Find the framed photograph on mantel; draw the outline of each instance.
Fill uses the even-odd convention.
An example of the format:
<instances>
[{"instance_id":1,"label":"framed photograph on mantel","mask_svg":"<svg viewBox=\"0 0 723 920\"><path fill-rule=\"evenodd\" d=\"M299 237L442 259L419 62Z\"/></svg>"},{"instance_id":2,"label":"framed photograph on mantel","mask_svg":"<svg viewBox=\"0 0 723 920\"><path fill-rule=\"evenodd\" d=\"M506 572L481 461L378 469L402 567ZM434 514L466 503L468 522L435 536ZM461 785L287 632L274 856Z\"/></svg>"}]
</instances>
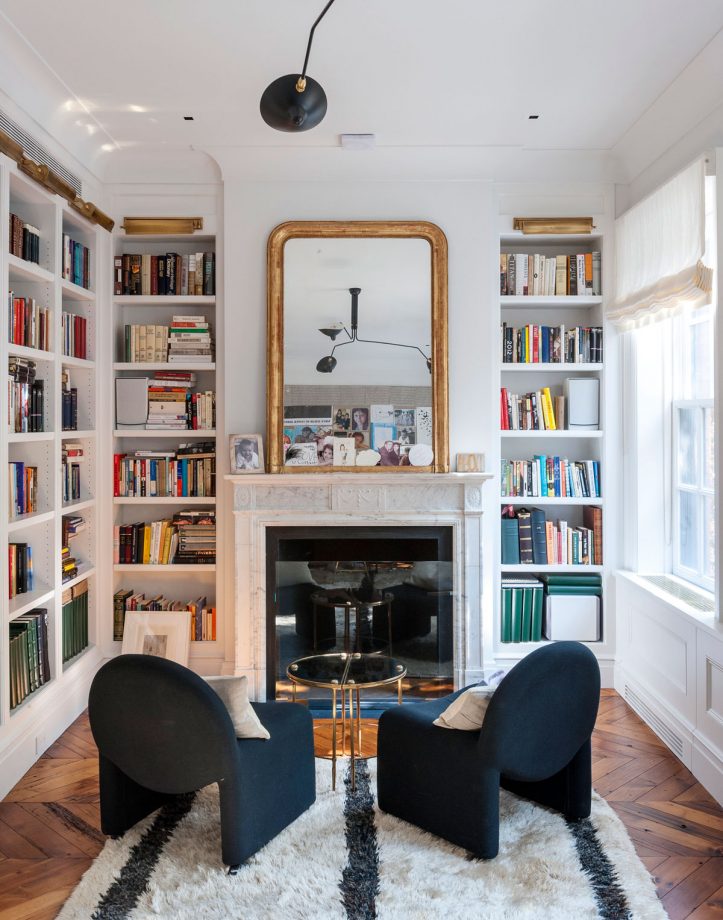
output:
<instances>
[{"instance_id":1,"label":"framed photograph on mantel","mask_svg":"<svg viewBox=\"0 0 723 920\"><path fill-rule=\"evenodd\" d=\"M235 474L259 472L263 472L264 468L263 457L263 442L260 434L239 434L230 436L230 471Z\"/></svg>"}]
</instances>

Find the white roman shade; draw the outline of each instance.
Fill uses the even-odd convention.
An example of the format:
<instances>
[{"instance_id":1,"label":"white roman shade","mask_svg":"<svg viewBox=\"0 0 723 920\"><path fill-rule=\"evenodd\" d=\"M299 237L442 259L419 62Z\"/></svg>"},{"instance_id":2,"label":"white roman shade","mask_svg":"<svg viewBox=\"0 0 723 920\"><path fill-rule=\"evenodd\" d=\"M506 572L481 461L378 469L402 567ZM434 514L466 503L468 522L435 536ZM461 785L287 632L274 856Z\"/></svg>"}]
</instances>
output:
<instances>
[{"instance_id":1,"label":"white roman shade","mask_svg":"<svg viewBox=\"0 0 723 920\"><path fill-rule=\"evenodd\" d=\"M709 303L712 286L712 270L702 263L705 247L705 165L703 159L699 159L617 219L615 225L616 273L615 299L607 311L608 320L625 327L632 328L665 318L690 306L696 307Z\"/></svg>"}]
</instances>

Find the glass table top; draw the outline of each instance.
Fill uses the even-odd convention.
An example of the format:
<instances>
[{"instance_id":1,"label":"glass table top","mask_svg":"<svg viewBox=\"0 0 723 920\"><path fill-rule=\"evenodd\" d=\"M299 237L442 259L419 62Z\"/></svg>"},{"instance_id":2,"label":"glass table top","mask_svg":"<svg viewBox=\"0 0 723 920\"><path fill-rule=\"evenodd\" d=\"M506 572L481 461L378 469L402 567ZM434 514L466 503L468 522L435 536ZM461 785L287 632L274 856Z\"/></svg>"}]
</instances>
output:
<instances>
[{"instance_id":1,"label":"glass table top","mask_svg":"<svg viewBox=\"0 0 723 920\"><path fill-rule=\"evenodd\" d=\"M290 664L287 673L292 680L309 686L342 687L356 686L360 688L395 682L406 675L406 667L395 659L387 656L373 654L357 653L334 653L310 656L296 660Z\"/></svg>"}]
</instances>

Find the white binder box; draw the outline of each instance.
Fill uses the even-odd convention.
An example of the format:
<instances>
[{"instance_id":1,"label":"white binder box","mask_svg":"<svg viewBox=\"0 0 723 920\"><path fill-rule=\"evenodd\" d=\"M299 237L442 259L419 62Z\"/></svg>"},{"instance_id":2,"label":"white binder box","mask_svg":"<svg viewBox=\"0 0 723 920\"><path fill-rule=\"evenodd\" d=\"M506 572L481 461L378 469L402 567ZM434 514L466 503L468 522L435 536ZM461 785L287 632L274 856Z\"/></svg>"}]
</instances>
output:
<instances>
[{"instance_id":1,"label":"white binder box","mask_svg":"<svg viewBox=\"0 0 723 920\"><path fill-rule=\"evenodd\" d=\"M546 606L543 627L543 637L549 640L571 640L587 642L598 641L602 638L601 633L600 597L592 595L552 595L546 597Z\"/></svg>"}]
</instances>

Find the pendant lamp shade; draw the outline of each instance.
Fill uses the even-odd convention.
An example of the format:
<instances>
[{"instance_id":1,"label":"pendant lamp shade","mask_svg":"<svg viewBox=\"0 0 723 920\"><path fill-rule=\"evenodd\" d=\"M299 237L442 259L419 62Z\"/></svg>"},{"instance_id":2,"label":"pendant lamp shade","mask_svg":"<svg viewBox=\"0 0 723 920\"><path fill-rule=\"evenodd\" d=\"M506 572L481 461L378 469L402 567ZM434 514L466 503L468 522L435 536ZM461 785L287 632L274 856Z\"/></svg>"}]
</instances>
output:
<instances>
[{"instance_id":1,"label":"pendant lamp shade","mask_svg":"<svg viewBox=\"0 0 723 920\"><path fill-rule=\"evenodd\" d=\"M300 92L297 87L300 79L298 74L288 74L274 80L265 90L260 101L260 113L265 122L271 127L277 130L295 133L313 128L321 122L327 112L327 100L325 92L319 83L309 76L305 76L305 88Z\"/></svg>"}]
</instances>

